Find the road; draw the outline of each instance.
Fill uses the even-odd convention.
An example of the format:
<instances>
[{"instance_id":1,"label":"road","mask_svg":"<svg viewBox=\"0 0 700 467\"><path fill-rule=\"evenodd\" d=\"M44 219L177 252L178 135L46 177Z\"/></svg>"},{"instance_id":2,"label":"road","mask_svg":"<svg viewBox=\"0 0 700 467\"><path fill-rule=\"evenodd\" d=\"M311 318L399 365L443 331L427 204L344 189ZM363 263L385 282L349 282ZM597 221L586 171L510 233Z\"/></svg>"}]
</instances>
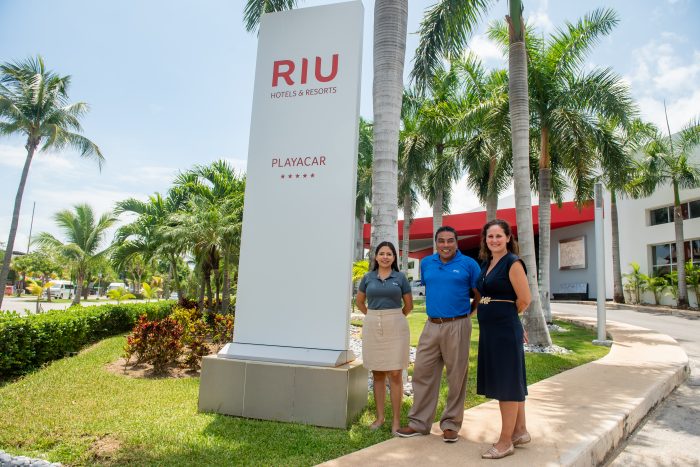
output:
<instances>
[{"instance_id":1,"label":"road","mask_svg":"<svg viewBox=\"0 0 700 467\"><path fill-rule=\"evenodd\" d=\"M608 321L617 321L651 329L668 335L677 340L688 356L691 370L690 377L650 414L636 431L605 463L605 467L652 466L700 466L700 316L673 316L666 312L644 312L629 310L615 310L607 309L607 317ZM592 317L596 316L596 305L588 305L561 303L552 303L553 312Z\"/></svg>"},{"instance_id":2,"label":"road","mask_svg":"<svg viewBox=\"0 0 700 467\"><path fill-rule=\"evenodd\" d=\"M11 297L5 296L2 303L2 311L15 311L22 315L26 314L25 310L29 310L33 313L36 308L36 300L26 295L22 297ZM65 309L70 306L70 303L53 303L41 302L41 306L44 311L55 309ZM81 305L88 306L101 305L107 303L118 303L114 300L102 299L100 301L92 302L94 301L87 302L81 301ZM145 300L130 300L127 302L145 302Z\"/></svg>"}]
</instances>

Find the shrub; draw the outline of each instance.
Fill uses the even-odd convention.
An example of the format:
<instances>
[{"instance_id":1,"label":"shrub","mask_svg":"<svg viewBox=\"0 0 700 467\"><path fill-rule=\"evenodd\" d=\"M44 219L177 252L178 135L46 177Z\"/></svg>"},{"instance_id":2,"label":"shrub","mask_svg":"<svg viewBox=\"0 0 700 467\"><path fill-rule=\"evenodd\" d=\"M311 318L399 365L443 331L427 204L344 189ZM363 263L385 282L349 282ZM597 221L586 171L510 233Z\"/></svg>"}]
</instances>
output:
<instances>
[{"instance_id":1,"label":"shrub","mask_svg":"<svg viewBox=\"0 0 700 467\"><path fill-rule=\"evenodd\" d=\"M218 346L221 346L230 341L232 338L234 323L233 316L229 315L213 314L211 317L210 326L211 328L212 342Z\"/></svg>"},{"instance_id":2,"label":"shrub","mask_svg":"<svg viewBox=\"0 0 700 467\"><path fill-rule=\"evenodd\" d=\"M125 348L125 357L128 363L132 356L136 356L137 362L151 363L155 374L162 374L166 372L169 365L176 363L182 352L181 338L183 334L183 328L176 320L171 317L150 321L146 316L142 316L127 339L127 344Z\"/></svg>"},{"instance_id":3,"label":"shrub","mask_svg":"<svg viewBox=\"0 0 700 467\"><path fill-rule=\"evenodd\" d=\"M159 302L157 303L110 304L86 307L76 306L63 310L51 310L42 314L23 316L11 312L0 313L0 378L24 373L52 360L58 359L78 351L88 344L107 337L129 331L141 314L152 320L161 319L170 314L173 302Z\"/></svg>"}]
</instances>

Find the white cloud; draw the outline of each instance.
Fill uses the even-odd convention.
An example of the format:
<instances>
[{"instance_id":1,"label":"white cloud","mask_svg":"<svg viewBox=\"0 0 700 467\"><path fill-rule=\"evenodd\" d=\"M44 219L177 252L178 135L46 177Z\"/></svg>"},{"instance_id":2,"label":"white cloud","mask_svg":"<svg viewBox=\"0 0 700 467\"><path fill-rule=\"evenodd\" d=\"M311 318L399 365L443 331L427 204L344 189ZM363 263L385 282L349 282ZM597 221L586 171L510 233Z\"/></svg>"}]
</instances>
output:
<instances>
[{"instance_id":1,"label":"white cloud","mask_svg":"<svg viewBox=\"0 0 700 467\"><path fill-rule=\"evenodd\" d=\"M499 60L503 59L503 54L499 47L484 34L474 36L472 40L469 43L469 49L483 61L492 60Z\"/></svg>"},{"instance_id":2,"label":"white cloud","mask_svg":"<svg viewBox=\"0 0 700 467\"><path fill-rule=\"evenodd\" d=\"M154 166L140 166L132 170L127 171L129 172L121 172L114 176L114 181L124 182L128 182L134 185L138 186L155 183L163 185L165 180L168 186L178 173L178 169L172 167Z\"/></svg>"},{"instance_id":3,"label":"white cloud","mask_svg":"<svg viewBox=\"0 0 700 467\"><path fill-rule=\"evenodd\" d=\"M527 16L526 18L529 24L532 24L537 29L547 34L554 32L556 28L550 18L548 12L549 8L548 4L549 4L548 0L543 0L540 4L538 9L533 13Z\"/></svg>"},{"instance_id":4,"label":"white cloud","mask_svg":"<svg viewBox=\"0 0 700 467\"><path fill-rule=\"evenodd\" d=\"M0 144L0 165L15 168L22 168L25 162L27 153L25 148L21 146L13 146L2 144Z\"/></svg>"},{"instance_id":5,"label":"white cloud","mask_svg":"<svg viewBox=\"0 0 700 467\"><path fill-rule=\"evenodd\" d=\"M239 158L223 158L230 164L231 164L234 169L239 172L245 172L247 167L247 159Z\"/></svg>"},{"instance_id":6,"label":"white cloud","mask_svg":"<svg viewBox=\"0 0 700 467\"><path fill-rule=\"evenodd\" d=\"M653 40L633 51L635 66L632 72L623 78L631 85L634 96L640 107L643 118L651 121L661 128L666 128L666 120L662 103L666 101L671 131L675 133L686 123L700 112L700 90L696 84L700 79L700 50L693 50L685 54L680 53L688 49L689 45L687 39L674 33L661 33L659 39Z\"/></svg>"}]
</instances>

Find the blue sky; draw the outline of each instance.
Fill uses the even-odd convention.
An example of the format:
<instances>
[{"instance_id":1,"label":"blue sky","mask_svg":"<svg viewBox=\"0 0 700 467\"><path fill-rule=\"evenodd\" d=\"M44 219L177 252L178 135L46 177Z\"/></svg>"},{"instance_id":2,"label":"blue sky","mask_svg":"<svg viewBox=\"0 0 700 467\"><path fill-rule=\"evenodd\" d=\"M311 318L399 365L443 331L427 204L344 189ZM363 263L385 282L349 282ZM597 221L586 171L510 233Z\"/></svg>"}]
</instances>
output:
<instances>
[{"instance_id":1,"label":"blue sky","mask_svg":"<svg viewBox=\"0 0 700 467\"><path fill-rule=\"evenodd\" d=\"M84 134L100 145L107 161L101 173L94 162L80 159L73 151L38 155L33 162L25 192L15 250L26 250L33 201L37 203L33 232L47 231L58 234L52 219L54 213L80 202L88 202L100 213L111 209L116 201L132 196L142 198L157 191L166 192L177 172L224 157L242 171L246 164L257 37L244 31L241 20L244 0L161 0L112 2L87 0L0 0L0 61L14 61L41 53L48 67L60 74L72 74L71 100L88 102L92 109L84 121ZM613 7L621 18L619 26L595 48L585 67L611 67L628 82L645 118L659 125L663 123L663 99L667 102L673 132L700 112L700 34L696 25L700 12L699 0L665 0L569 1L525 0L525 17L546 36L568 21L574 21L597 7ZM7 239L15 194L25 154L22 138L0 138L0 242ZM372 120L372 20L374 1L366 0L361 115ZM502 18L508 8L506 0L498 1L471 40L471 47L489 67L506 67L506 61L483 34L489 21ZM417 42L416 32L424 11L434 0L409 0L409 31L406 66L407 76ZM456 185L452 212L462 212L478 205L460 182ZM328 4L332 1L306 0L301 6ZM418 216L431 215L428 205L422 203Z\"/></svg>"}]
</instances>

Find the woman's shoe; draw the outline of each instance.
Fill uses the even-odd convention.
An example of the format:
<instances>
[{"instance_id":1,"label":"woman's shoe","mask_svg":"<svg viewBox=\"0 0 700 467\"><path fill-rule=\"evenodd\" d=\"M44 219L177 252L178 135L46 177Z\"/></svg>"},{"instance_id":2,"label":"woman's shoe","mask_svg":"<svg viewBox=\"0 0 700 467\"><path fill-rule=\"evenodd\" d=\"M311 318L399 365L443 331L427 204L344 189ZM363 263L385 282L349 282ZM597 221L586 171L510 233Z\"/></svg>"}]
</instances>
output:
<instances>
[{"instance_id":1,"label":"woman's shoe","mask_svg":"<svg viewBox=\"0 0 700 467\"><path fill-rule=\"evenodd\" d=\"M375 431L382 427L384 423L384 421L382 421L376 420L376 421L372 423L369 427L370 432L371 431Z\"/></svg>"},{"instance_id":2,"label":"woman's shoe","mask_svg":"<svg viewBox=\"0 0 700 467\"><path fill-rule=\"evenodd\" d=\"M514 447L517 446L526 444L530 442L531 442L531 437L529 433L525 431L525 433L517 437L512 439L512 443Z\"/></svg>"},{"instance_id":3,"label":"woman's shoe","mask_svg":"<svg viewBox=\"0 0 700 467\"><path fill-rule=\"evenodd\" d=\"M488 459L500 459L508 456L514 454L515 449L511 443L511 446L504 451L500 451L493 445L489 450L482 454L481 458Z\"/></svg>"}]
</instances>

